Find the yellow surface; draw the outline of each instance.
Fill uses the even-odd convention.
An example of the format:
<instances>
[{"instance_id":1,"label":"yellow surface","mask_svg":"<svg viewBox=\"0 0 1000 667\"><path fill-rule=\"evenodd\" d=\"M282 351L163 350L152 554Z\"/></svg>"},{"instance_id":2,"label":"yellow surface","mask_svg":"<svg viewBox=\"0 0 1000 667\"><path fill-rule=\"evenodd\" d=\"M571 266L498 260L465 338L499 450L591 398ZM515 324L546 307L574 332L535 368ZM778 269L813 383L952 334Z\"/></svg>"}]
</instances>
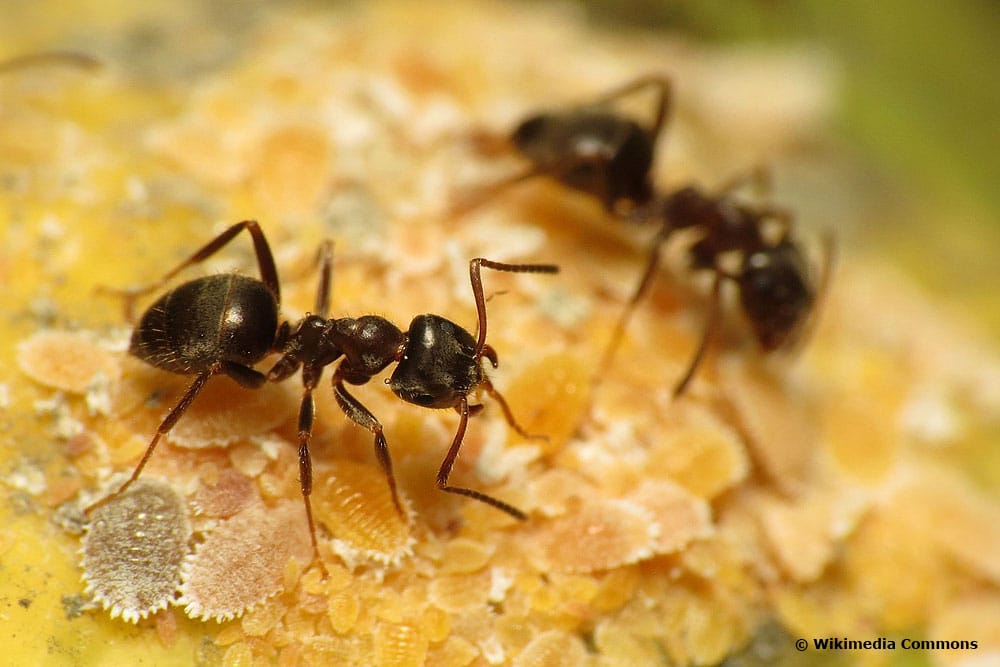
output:
<instances>
[{"instance_id":1,"label":"yellow surface","mask_svg":"<svg viewBox=\"0 0 1000 667\"><path fill-rule=\"evenodd\" d=\"M981 641L975 657L1000 653L999 616L1000 361L994 349L911 288L907 280L845 248L817 334L795 364L760 362L733 308L722 352L712 354L685 400L670 402L669 390L697 342L704 293L672 265L638 310L615 366L596 390L586 380L642 262L641 239L550 184L531 183L461 221L443 215L449 195L505 175L517 162L478 156L467 141L476 127L502 131L528 109L583 100L639 73L666 68L678 84L680 105L656 178L663 188L693 177L712 183L764 158L795 173L798 149L819 133L833 86L816 54L706 53L679 39L594 34L570 11L465 3L427 13L403 3L345 14L312 6L272 9L202 3L19 3L3 8L1 56L55 48L94 52L105 64L100 71L46 64L0 74L0 381L3 385L0 440L0 634L12 664L302 664L380 660L382 664L569 664L592 649L599 664L640 664L667 656L679 662L714 663L777 624L785 643L798 636L867 638L884 634ZM127 331L119 304L94 288L149 282L234 220L258 217L276 250L286 312L291 319L311 308L315 283L311 261L320 238L336 240L335 314L377 312L403 325L417 312L438 312L470 325L474 314L465 273L469 256L561 263L560 277L487 277L487 291L505 291L490 302L490 340L503 361L496 382L527 426L553 436L538 449L505 429L494 404L473 421L456 476L533 512L523 528L485 507L439 493L432 482L456 417L399 404L377 379L357 392L385 424L402 488L415 513L413 556L349 572L332 538L321 546L331 580L286 572L289 590L231 624L192 621L179 608L132 626L83 605L73 518L81 490L94 493L110 469L128 471L163 413L144 398L177 386L122 354ZM285 421L267 433L282 445L271 459L246 437L226 450L194 451L164 447L151 467L179 483L231 467L252 478L265 501L299 500L293 446L296 380L275 389ZM81 331L80 350L97 345L114 360L110 415L88 403L102 397L32 372L40 361L18 361L18 346L39 331ZM346 423L325 385L317 395L316 471L335 477L361 464L374 470L370 435ZM365 549L391 538L370 528L388 505L380 495L357 517L342 518L344 484L316 503L340 535ZM841 190L803 197L801 217L828 223L853 209ZM253 271L247 239L237 239L212 267ZM221 380L205 412L239 407L241 396ZM740 81L745 91L770 90L767 100L718 98ZM489 607L497 571L510 576L502 606ZM904 654L853 655L867 665L914 658ZM962 654L933 653L932 662L958 665ZM837 164L818 173L844 178ZM647 521L665 534L644 536Z\"/></svg>"}]
</instances>

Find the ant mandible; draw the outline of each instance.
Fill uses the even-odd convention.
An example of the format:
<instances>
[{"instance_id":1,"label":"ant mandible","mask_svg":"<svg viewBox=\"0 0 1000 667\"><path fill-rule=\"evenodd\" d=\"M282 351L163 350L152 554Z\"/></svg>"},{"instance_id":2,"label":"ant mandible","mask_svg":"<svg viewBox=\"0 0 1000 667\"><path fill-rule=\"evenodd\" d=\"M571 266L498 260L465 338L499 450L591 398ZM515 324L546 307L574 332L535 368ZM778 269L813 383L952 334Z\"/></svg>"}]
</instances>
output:
<instances>
[{"instance_id":1,"label":"ant mandible","mask_svg":"<svg viewBox=\"0 0 1000 667\"><path fill-rule=\"evenodd\" d=\"M478 499L522 521L527 516L515 507L477 490L449 485L449 477L464 437L469 417L483 407L469 404L468 395L481 387L499 403L509 424L523 436L532 437L517 423L502 395L496 390L483 369L483 357L498 366L497 352L486 343L486 303L481 278L481 267L508 272L556 273L558 266L545 264L507 264L480 258L470 260L470 277L478 315L478 337L445 318L429 313L415 317L405 333L383 317L368 315L357 318L327 318L331 293L332 245L328 241L319 248L320 278L314 310L293 326L286 320L279 323L280 287L270 246L257 222L249 220L235 223L150 286L121 292L128 311L136 298L162 286L184 269L209 258L245 229L252 238L261 279L234 274L212 275L193 279L170 290L145 311L132 335L129 352L157 368L195 378L161 423L130 477L115 491L86 508L86 514L123 493L138 478L160 439L173 428L212 376L224 374L248 389L285 379L301 368L303 392L298 419L298 453L301 488L315 561L326 572L319 553L311 506L312 467L309 449L314 419L313 393L325 367L339 361L332 380L335 397L342 410L352 421L374 433L375 454L386 476L396 510L406 520L398 495L388 448L381 423L343 385L364 384L394 362L398 364L388 382L391 389L402 400L429 408L453 408L461 415L458 429L436 477L441 490ZM282 355L266 374L252 367L273 352Z\"/></svg>"},{"instance_id":2,"label":"ant mandible","mask_svg":"<svg viewBox=\"0 0 1000 667\"><path fill-rule=\"evenodd\" d=\"M597 198L609 213L626 214L649 202L654 196L651 174L658 136L669 115L671 103L671 82L664 76L650 75L641 77L608 92L588 104L563 110L538 112L521 121L509 136L509 143L531 163L524 171L489 187L470 197L456 207L459 212L468 211L514 184L540 176L552 178L566 186ZM609 108L615 101L650 88L656 95L652 118L647 127Z\"/></svg>"}]
</instances>

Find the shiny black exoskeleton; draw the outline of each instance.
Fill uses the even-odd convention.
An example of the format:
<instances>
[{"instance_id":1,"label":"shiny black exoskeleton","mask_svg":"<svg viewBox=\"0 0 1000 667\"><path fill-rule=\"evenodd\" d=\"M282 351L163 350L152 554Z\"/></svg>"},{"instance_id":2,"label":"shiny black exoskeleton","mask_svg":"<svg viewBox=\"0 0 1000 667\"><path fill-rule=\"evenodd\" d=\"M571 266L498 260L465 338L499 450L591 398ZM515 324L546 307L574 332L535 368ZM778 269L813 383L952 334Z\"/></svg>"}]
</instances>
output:
<instances>
[{"instance_id":1,"label":"shiny black exoskeleton","mask_svg":"<svg viewBox=\"0 0 1000 667\"><path fill-rule=\"evenodd\" d=\"M292 331L283 347L283 355L268 374L268 380L281 380L302 367L303 379L318 377L322 367L340 358L332 379L334 395L340 407L351 420L374 433L376 454L385 472L398 511L402 514L382 425L372 413L347 390L345 384L362 385L394 363L398 364L387 382L399 399L419 406L438 409L455 409L460 415L459 426L437 476L437 484L442 490L474 498L497 508L519 519L525 519L524 513L508 504L476 490L449 485L448 481L466 431L468 418L483 406L469 404L469 395L481 387L498 402L509 424L522 435L530 437L515 420L504 398L494 387L483 369L484 357L496 368L498 361L496 353L486 342L486 321L485 299L481 279L481 267L508 272L556 273L557 266L540 264L506 264L477 257L470 262L470 277L478 315L478 336L474 337L460 326L438 315L426 314L415 317L405 333L386 319L376 316L324 320L317 316L308 317Z\"/></svg>"},{"instance_id":2,"label":"shiny black exoskeleton","mask_svg":"<svg viewBox=\"0 0 1000 667\"><path fill-rule=\"evenodd\" d=\"M554 265L527 264L511 265L478 258L470 261L470 276L478 314L478 338L436 314L415 317L406 333L382 317L370 315L357 318L328 318L332 269L332 244L322 244L319 257L321 268L315 311L294 324L279 322L280 288L271 250L257 222L245 220L228 228L157 282L144 288L123 292L129 313L134 299L161 286L186 267L207 259L245 229L252 236L261 279L231 274L213 275L191 280L167 292L144 313L132 335L130 353L163 370L196 377L161 423L129 479L118 490L87 508L87 512L124 492L140 475L160 439L172 429L212 376L222 374L251 389L285 379L301 369L303 392L298 421L300 482L316 561L322 568L311 510L312 465L309 447L314 421L313 393L325 367L338 362L332 380L335 399L348 417L374 434L376 455L384 471L398 512L405 516L398 496L389 453L381 424L344 386L364 384L391 364L398 363L389 381L392 391L404 401L431 408L453 408L460 413L460 425L438 473L437 484L443 490L478 499L521 519L526 516L514 507L478 491L447 484L465 432L469 416L482 407L469 405L468 395L480 387L498 401L509 423L525 436L502 396L496 391L481 366L484 357L496 368L497 354L486 342L486 310L480 271L483 266L499 271L556 273ZM266 374L252 367L273 352L281 357Z\"/></svg>"},{"instance_id":3,"label":"shiny black exoskeleton","mask_svg":"<svg viewBox=\"0 0 1000 667\"><path fill-rule=\"evenodd\" d=\"M597 198L608 212L625 213L650 202L654 193L651 177L657 139L670 110L671 88L669 80L659 76L646 76L633 81L604 95L588 104L563 110L540 112L529 116L519 124L509 137L510 144L531 162L527 170L489 188L460 208L470 208L512 184L538 176L550 177L571 188ZM647 126L612 110L612 102L644 89L653 89L656 94L655 109Z\"/></svg>"},{"instance_id":4,"label":"shiny black exoskeleton","mask_svg":"<svg viewBox=\"0 0 1000 667\"><path fill-rule=\"evenodd\" d=\"M530 160L536 173L554 178L569 187L596 197L608 211L614 212L625 206L641 205L652 198L653 190L650 178L658 126L651 129L613 113L596 108L581 108L562 113L544 113L533 116L522 122L511 136L511 141L522 154Z\"/></svg>"},{"instance_id":5,"label":"shiny black exoskeleton","mask_svg":"<svg viewBox=\"0 0 1000 667\"><path fill-rule=\"evenodd\" d=\"M631 310L646 290L659 262L659 246L677 230L690 229L696 232L695 239L687 249L690 268L696 271L707 270L715 273L709 316L700 344L687 371L675 388L675 396L683 393L693 377L714 330L722 281L727 279L736 285L742 309L762 350L771 352L796 340L812 314L821 289L828 278L833 248L830 238L825 239L824 266L817 285L801 246L791 237L792 215L784 209L763 205L749 205L738 200L732 193L748 178L740 176L716 193L708 193L694 186L683 187L668 194L656 203L654 209L661 218L662 226L651 251L643 277L616 331L616 340L623 330ZM724 258L732 254L738 255L737 269L729 272L724 265ZM764 180L768 174L759 170L750 175L754 180Z\"/></svg>"}]
</instances>

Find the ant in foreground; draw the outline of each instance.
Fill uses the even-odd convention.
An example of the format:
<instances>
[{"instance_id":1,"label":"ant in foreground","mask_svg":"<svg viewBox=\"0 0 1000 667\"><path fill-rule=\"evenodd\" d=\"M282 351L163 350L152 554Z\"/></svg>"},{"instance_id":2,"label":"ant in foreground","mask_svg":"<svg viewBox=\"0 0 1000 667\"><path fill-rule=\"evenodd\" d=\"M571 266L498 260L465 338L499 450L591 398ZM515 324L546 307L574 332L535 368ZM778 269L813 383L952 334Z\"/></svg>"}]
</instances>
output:
<instances>
[{"instance_id":1,"label":"ant in foreground","mask_svg":"<svg viewBox=\"0 0 1000 667\"><path fill-rule=\"evenodd\" d=\"M249 219L232 225L152 285L122 292L128 309L137 297L161 287L183 269L206 260L246 229L252 238L261 279L234 274L221 274L195 278L168 291L144 313L132 335L129 352L159 369L196 377L162 421L129 479L112 493L86 508L86 514L123 493L140 475L160 439L173 428L212 376L222 374L250 389L286 379L301 368L303 392L298 419L298 450L300 482L315 560L326 573L319 553L311 506L312 466L309 448L314 419L313 393L325 367L339 361L331 382L336 400L348 418L374 434L375 454L386 477L398 514L408 520L399 499L383 427L370 411L347 391L345 384L362 385L391 364L398 364L388 381L391 390L404 401L429 408L454 408L460 415L458 430L436 476L439 489L477 499L523 521L527 517L521 510L482 492L449 484L449 478L465 434L469 416L481 411L483 405L470 405L468 395L481 387L499 403L509 424L520 434L531 438L515 420L506 401L491 383L482 366L484 358L497 368L498 356L486 342L486 302L480 274L482 267L508 272L556 273L559 267L546 264L505 264L481 258L470 260L470 277L478 315L478 337L445 318L430 313L414 317L406 333L381 316L368 315L357 318L327 318L331 293L332 243L324 242L319 251L320 277L314 311L294 324L279 320L280 288L271 249L258 223ZM252 368L272 352L282 355L266 374Z\"/></svg>"}]
</instances>

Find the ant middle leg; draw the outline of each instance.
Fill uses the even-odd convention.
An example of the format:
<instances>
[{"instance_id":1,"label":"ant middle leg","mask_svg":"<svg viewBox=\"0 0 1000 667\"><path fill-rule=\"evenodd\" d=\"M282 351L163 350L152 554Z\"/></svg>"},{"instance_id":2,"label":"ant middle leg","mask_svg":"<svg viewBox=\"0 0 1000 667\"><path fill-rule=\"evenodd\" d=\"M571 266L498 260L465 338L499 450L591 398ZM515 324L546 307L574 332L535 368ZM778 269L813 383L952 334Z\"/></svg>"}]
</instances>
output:
<instances>
[{"instance_id":1,"label":"ant middle leg","mask_svg":"<svg viewBox=\"0 0 1000 667\"><path fill-rule=\"evenodd\" d=\"M436 481L437 486L440 490L464 496L478 500L504 512L516 519L523 521L527 519L527 515L522 511L507 503L482 492L472 489L450 485L448 482L466 432L470 411L467 397L462 396L456 408L460 416L460 422L450 447L439 469Z\"/></svg>"},{"instance_id":2,"label":"ant middle leg","mask_svg":"<svg viewBox=\"0 0 1000 667\"><path fill-rule=\"evenodd\" d=\"M677 398L684 393L695 375L696 371L703 359L718 322L721 297L721 282L724 274L717 269L710 298L709 312L698 348L693 356L685 373L675 386L673 392L673 397Z\"/></svg>"},{"instance_id":3,"label":"ant middle leg","mask_svg":"<svg viewBox=\"0 0 1000 667\"><path fill-rule=\"evenodd\" d=\"M342 379L336 372L333 379L333 390L336 401L347 417L357 424L373 433L374 437L374 446L376 457L386 477L394 505L399 515L404 521L408 521L407 516L398 497L397 486L390 456L382 425L369 410L347 391Z\"/></svg>"},{"instance_id":4,"label":"ant middle leg","mask_svg":"<svg viewBox=\"0 0 1000 667\"><path fill-rule=\"evenodd\" d=\"M300 489L303 499L313 551L313 561L317 563L324 578L328 577L328 572L319 552L314 520L311 504L312 478L312 464L309 446L312 436L315 408L312 392L319 380L319 373L303 369L303 380L304 388L300 406L298 421L298 450Z\"/></svg>"}]
</instances>

